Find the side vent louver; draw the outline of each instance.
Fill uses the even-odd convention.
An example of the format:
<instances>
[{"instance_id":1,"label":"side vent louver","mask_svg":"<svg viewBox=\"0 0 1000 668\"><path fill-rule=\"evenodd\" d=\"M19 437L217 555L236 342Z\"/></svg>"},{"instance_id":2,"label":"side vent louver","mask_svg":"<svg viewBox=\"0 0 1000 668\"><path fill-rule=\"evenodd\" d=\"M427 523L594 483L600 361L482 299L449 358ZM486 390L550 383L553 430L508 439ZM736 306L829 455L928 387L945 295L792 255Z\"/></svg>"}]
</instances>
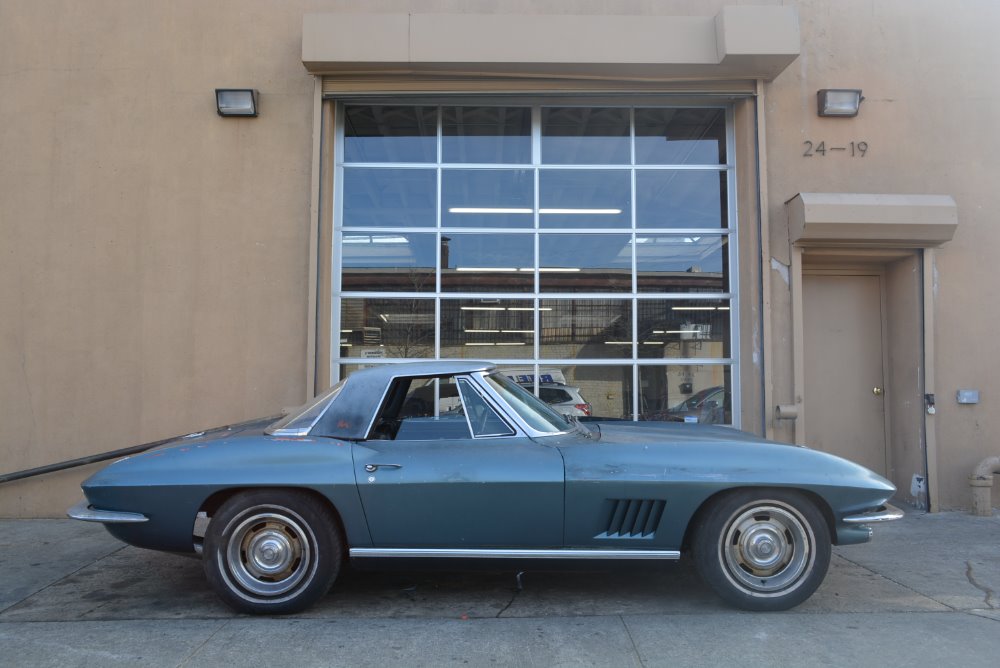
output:
<instances>
[{"instance_id":1,"label":"side vent louver","mask_svg":"<svg viewBox=\"0 0 1000 668\"><path fill-rule=\"evenodd\" d=\"M611 512L606 531L597 538L652 538L658 526L664 510L665 500L641 499L612 499L611 504Z\"/></svg>"}]
</instances>

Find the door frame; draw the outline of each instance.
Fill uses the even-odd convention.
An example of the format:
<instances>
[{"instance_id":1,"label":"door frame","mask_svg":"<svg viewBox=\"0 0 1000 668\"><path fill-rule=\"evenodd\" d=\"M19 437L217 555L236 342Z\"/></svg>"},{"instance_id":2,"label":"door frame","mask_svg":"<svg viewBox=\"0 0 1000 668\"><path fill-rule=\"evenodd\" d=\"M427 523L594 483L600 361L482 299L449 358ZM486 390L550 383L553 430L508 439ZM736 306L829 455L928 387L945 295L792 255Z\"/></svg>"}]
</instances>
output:
<instances>
[{"instance_id":1,"label":"door frame","mask_svg":"<svg viewBox=\"0 0 1000 668\"><path fill-rule=\"evenodd\" d=\"M883 418L882 423L884 454L883 464L887 475L892 469L892 439L890 400L892 392L888 350L888 331L886 285L886 272L883 263L867 265L855 263L843 264L826 264L809 266L807 262L802 268L801 276L873 276L878 278L880 330L880 345L881 349ZM796 423L796 443L805 444L805 424ZM806 390L803 356L802 386L804 394ZM806 414L804 400L800 415ZM804 297L804 282L802 292ZM803 349L805 344L803 335Z\"/></svg>"},{"instance_id":2,"label":"door frame","mask_svg":"<svg viewBox=\"0 0 1000 668\"><path fill-rule=\"evenodd\" d=\"M925 398L935 396L935 295L933 287L933 278L935 267L935 248L891 247L882 248L841 246L836 247L801 245L794 242L791 246L789 278L792 322L792 372L794 407L797 411L794 423L794 443L805 445L805 428L808 417L805 413L802 396L805 390L803 296L803 271L810 272L821 262L827 262L830 268L861 268L869 273L878 269L884 273L884 267L896 261L913 256L921 268L921 329L922 349L920 362L923 369L923 393ZM936 512L939 506L938 453L934 415L924 410L922 430L928 507L931 512ZM883 276L882 285L882 317L886 318L885 281ZM887 349L883 346L883 373L885 374L889 358ZM890 415L886 411L887 439L892 437ZM887 440L887 458L891 464L891 440ZM883 325L883 345L885 347L886 327ZM891 375L885 375L887 384Z\"/></svg>"}]
</instances>

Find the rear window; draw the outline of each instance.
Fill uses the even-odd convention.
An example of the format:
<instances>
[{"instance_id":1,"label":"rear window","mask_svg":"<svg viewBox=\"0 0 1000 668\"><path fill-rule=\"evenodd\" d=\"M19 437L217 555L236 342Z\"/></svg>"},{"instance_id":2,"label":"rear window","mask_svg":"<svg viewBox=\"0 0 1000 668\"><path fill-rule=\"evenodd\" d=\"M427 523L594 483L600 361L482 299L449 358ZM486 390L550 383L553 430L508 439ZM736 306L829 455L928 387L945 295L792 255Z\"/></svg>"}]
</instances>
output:
<instances>
[{"instance_id":1,"label":"rear window","mask_svg":"<svg viewBox=\"0 0 1000 668\"><path fill-rule=\"evenodd\" d=\"M552 388L539 388L539 397L544 401L548 403L561 403L572 400L569 393L564 390Z\"/></svg>"}]
</instances>

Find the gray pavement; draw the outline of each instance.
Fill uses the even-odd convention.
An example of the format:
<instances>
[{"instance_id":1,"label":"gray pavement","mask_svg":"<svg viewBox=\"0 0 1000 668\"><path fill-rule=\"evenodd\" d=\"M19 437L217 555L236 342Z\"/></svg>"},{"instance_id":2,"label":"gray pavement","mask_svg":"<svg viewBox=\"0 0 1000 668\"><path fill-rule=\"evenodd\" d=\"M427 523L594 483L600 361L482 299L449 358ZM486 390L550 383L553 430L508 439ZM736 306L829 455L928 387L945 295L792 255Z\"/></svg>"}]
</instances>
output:
<instances>
[{"instance_id":1,"label":"gray pavement","mask_svg":"<svg viewBox=\"0 0 1000 668\"><path fill-rule=\"evenodd\" d=\"M981 518L962 513L927 514L910 510L904 520L877 527L874 543L836 549L828 578L811 599L791 612L766 614L739 612L725 606L699 581L690 562L603 572L527 572L520 591L511 572L460 573L436 572L347 573L321 603L300 616L261 618L237 615L218 602L207 588L199 560L123 546L98 526L62 520L0 520L0 666L212 666L229 664L319 666L592 666L777 665L932 666L961 662L963 666L1000 666L1000 516Z\"/></svg>"}]
</instances>

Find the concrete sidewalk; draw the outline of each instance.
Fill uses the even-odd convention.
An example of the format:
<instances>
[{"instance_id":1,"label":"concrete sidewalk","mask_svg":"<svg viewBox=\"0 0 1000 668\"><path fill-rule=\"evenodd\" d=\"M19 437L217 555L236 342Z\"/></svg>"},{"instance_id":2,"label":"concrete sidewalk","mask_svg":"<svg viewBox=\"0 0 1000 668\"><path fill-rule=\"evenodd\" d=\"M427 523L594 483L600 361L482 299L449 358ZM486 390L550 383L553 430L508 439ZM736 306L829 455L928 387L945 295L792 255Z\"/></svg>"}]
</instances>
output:
<instances>
[{"instance_id":1,"label":"concrete sidewalk","mask_svg":"<svg viewBox=\"0 0 1000 668\"><path fill-rule=\"evenodd\" d=\"M964 666L996 666L1000 660L1000 517L978 518L962 513L927 514L910 510L904 520L877 527L873 544L836 548L828 579L811 599L789 613L741 613L725 606L698 580L690 561L614 572L527 572L519 591L513 573L347 573L322 603L295 617L259 618L234 614L209 592L198 560L123 546L98 526L61 520L0 521L0 663L13 666L120 665L193 666L243 663L328 666L459 665L547 666L782 665L928 666L961 661Z\"/></svg>"}]
</instances>

